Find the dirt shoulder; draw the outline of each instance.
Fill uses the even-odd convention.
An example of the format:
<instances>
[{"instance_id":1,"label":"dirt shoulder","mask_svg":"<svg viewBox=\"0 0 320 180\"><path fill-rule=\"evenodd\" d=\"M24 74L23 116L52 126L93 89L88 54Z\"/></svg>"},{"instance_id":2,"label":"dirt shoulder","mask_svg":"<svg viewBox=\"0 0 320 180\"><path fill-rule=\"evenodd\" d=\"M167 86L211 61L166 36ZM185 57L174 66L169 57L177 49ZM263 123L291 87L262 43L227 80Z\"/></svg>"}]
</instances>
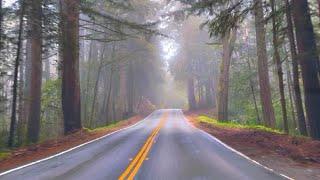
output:
<instances>
[{"instance_id":1,"label":"dirt shoulder","mask_svg":"<svg viewBox=\"0 0 320 180\"><path fill-rule=\"evenodd\" d=\"M260 130L237 128L224 127L216 126L210 123L199 121L199 115L208 115L203 111L198 111L194 112L189 112L185 113L189 121L195 126L205 131L214 136L233 148L264 165L274 170L279 173L281 173L295 179L320 179L320 141L316 141L309 138L301 137L295 137L277 133L268 132Z\"/></svg>"},{"instance_id":2,"label":"dirt shoulder","mask_svg":"<svg viewBox=\"0 0 320 180\"><path fill-rule=\"evenodd\" d=\"M75 133L53 140L50 140L39 144L21 148L11 151L4 159L0 160L0 172L2 172L31 162L42 159L66 150L94 139L98 138L115 131L129 126L134 124L143 119L143 117L138 115L130 118L126 120L121 121L113 125L92 130L88 130L84 129Z\"/></svg>"}]
</instances>

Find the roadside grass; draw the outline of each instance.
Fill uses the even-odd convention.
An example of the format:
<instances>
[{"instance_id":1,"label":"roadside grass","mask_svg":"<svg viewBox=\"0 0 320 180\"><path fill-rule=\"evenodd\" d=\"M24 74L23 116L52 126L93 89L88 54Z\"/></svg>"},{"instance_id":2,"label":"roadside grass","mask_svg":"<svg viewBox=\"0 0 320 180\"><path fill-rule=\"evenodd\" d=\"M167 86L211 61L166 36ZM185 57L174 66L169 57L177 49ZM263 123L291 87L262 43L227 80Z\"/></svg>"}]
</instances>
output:
<instances>
[{"instance_id":1,"label":"roadside grass","mask_svg":"<svg viewBox=\"0 0 320 180\"><path fill-rule=\"evenodd\" d=\"M105 126L99 127L93 129L87 128L85 128L83 129L91 133L102 131L108 130L114 128L115 128L120 125L121 121L115 121L117 122L113 122L110 124Z\"/></svg>"},{"instance_id":2,"label":"roadside grass","mask_svg":"<svg viewBox=\"0 0 320 180\"><path fill-rule=\"evenodd\" d=\"M245 129L256 130L268 132L279 134L284 134L284 133L278 130L270 128L260 125L247 125L241 124L234 122L230 121L226 121L222 122L217 120L213 118L208 117L208 116L201 115L197 117L198 122L207 123L218 127L227 128L232 128Z\"/></svg>"},{"instance_id":3,"label":"roadside grass","mask_svg":"<svg viewBox=\"0 0 320 180\"><path fill-rule=\"evenodd\" d=\"M98 133L106 131L111 130L120 126L122 121L115 121L111 123L110 124L105 126L99 127L93 129L84 127L83 128L84 131L90 133ZM15 149L9 149L0 147L0 161L5 159L10 156L12 152ZM20 146L20 148L27 146L40 144L46 142L46 140L44 139L40 139L38 143L31 144L25 143Z\"/></svg>"},{"instance_id":4,"label":"roadside grass","mask_svg":"<svg viewBox=\"0 0 320 180\"><path fill-rule=\"evenodd\" d=\"M2 151L2 153L0 150L0 161L4 159L5 159L11 155L11 153L6 151Z\"/></svg>"}]
</instances>

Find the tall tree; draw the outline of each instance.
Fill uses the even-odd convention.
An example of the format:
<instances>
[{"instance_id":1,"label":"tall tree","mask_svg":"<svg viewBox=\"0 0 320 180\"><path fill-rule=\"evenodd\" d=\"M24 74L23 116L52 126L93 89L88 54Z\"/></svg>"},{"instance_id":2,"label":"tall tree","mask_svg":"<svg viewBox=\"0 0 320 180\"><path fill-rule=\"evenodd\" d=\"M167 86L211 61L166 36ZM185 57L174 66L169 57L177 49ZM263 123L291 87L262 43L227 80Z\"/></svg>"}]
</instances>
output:
<instances>
[{"instance_id":1,"label":"tall tree","mask_svg":"<svg viewBox=\"0 0 320 180\"><path fill-rule=\"evenodd\" d=\"M266 36L264 21L262 0L255 0L255 6L254 10L255 18L256 40L257 45L258 67L259 82L260 88L260 93L263 119L267 127L275 127L275 119L274 110L272 105L270 84L268 70L268 63L266 45L266 41L265 34Z\"/></svg>"},{"instance_id":2,"label":"tall tree","mask_svg":"<svg viewBox=\"0 0 320 180\"><path fill-rule=\"evenodd\" d=\"M277 16L276 9L276 5L274 1L275 0L270 0L272 12L272 24L273 44L273 56L276 66L280 95L280 101L281 105L283 122L283 126L285 133L289 133L288 121L287 116L287 109L285 95L284 88L283 73L281 60L279 52L279 44L278 32L279 30L277 22L279 22Z\"/></svg>"},{"instance_id":3,"label":"tall tree","mask_svg":"<svg viewBox=\"0 0 320 180\"><path fill-rule=\"evenodd\" d=\"M14 68L14 72L12 90L12 96L13 94L12 100L11 119L10 125L10 129L8 141L8 146L11 147L13 146L14 140L15 131L16 121L16 114L17 98L18 78L19 65L21 60L21 50L22 40L23 26L24 22L23 20L25 12L25 2L26 1L22 0L20 2L20 6L19 25L19 29L17 43L17 48L15 61Z\"/></svg>"},{"instance_id":4,"label":"tall tree","mask_svg":"<svg viewBox=\"0 0 320 180\"><path fill-rule=\"evenodd\" d=\"M115 69L114 71L114 66L112 63L110 69L110 73L108 89L106 96L107 100L106 98L105 114L106 120L106 124L110 123L109 122L108 119L110 115L109 111L110 107L112 108L114 107L109 105L112 104L113 106L113 100L111 97L113 89L113 81L114 77L113 77ZM115 57L115 51L116 47L115 43L113 43L112 48L111 57L111 61L113 61ZM112 103L110 100L112 99Z\"/></svg>"},{"instance_id":5,"label":"tall tree","mask_svg":"<svg viewBox=\"0 0 320 180\"><path fill-rule=\"evenodd\" d=\"M91 75L91 71L93 67L92 67L94 63L92 63L92 62L96 56L98 48L97 49L96 45L92 39L90 42L88 58L87 59L88 66L87 69L86 82L86 86L85 86L83 94L85 95L84 102L82 101L84 104L84 108L83 106L84 112L83 117L86 121L88 118L89 122L88 123L90 127L90 122L88 108L89 103L88 103L90 88L91 82L90 84Z\"/></svg>"},{"instance_id":6,"label":"tall tree","mask_svg":"<svg viewBox=\"0 0 320 180\"><path fill-rule=\"evenodd\" d=\"M128 82L127 80L128 86L127 84L128 88L127 97L128 98L127 103L128 101L128 115L132 115L134 111L134 94L135 96L134 89L134 82L135 82L133 66L134 66L133 61L129 61L128 68L127 77L128 75Z\"/></svg>"},{"instance_id":7,"label":"tall tree","mask_svg":"<svg viewBox=\"0 0 320 180\"><path fill-rule=\"evenodd\" d=\"M28 141L32 143L37 142L39 138L40 126L40 119L41 99L41 95L42 73L42 18L42 0L33 0L28 4L30 7L30 14L29 18L31 19L31 27L30 31L31 45L31 68L30 101L28 123Z\"/></svg>"},{"instance_id":8,"label":"tall tree","mask_svg":"<svg viewBox=\"0 0 320 180\"><path fill-rule=\"evenodd\" d=\"M22 131L18 133L26 133L26 128L27 120L29 116L30 106L31 94L30 89L31 91L31 71L32 67L31 58L32 51L31 40L30 30L31 22L32 21L31 18L27 18L27 29L26 31L27 35L26 39L25 48L26 54L25 52L24 73L24 78L23 97L23 109L20 109L20 111L24 111L21 113L23 113L21 117L19 117L20 124L19 131Z\"/></svg>"},{"instance_id":9,"label":"tall tree","mask_svg":"<svg viewBox=\"0 0 320 180\"><path fill-rule=\"evenodd\" d=\"M257 105L257 100L255 92L254 83L251 77L249 77L249 82L250 88L252 95L254 105L256 114L257 116L257 123L260 124L261 124L261 119L259 114L258 103ZM249 56L248 55L247 61L249 72L252 72L252 70ZM247 48L249 52L249 48L247 46Z\"/></svg>"},{"instance_id":10,"label":"tall tree","mask_svg":"<svg viewBox=\"0 0 320 180\"><path fill-rule=\"evenodd\" d=\"M94 120L95 112L96 101L98 92L100 77L101 79L101 74L103 66L103 64L105 56L105 51L106 47L103 43L102 48L102 53L100 50L99 65L97 75L93 91L93 99L91 109L90 123L91 122ZM88 124L91 126L91 123ZM95 125L94 126L95 128Z\"/></svg>"},{"instance_id":11,"label":"tall tree","mask_svg":"<svg viewBox=\"0 0 320 180\"><path fill-rule=\"evenodd\" d=\"M320 0L317 0L318 8L318 16L320 19Z\"/></svg>"},{"instance_id":12,"label":"tall tree","mask_svg":"<svg viewBox=\"0 0 320 180\"><path fill-rule=\"evenodd\" d=\"M62 106L64 118L64 130L65 134L72 132L81 128L80 105L80 96L79 73L79 16L80 0L60 0L61 28L61 40L62 62Z\"/></svg>"},{"instance_id":13,"label":"tall tree","mask_svg":"<svg viewBox=\"0 0 320 180\"><path fill-rule=\"evenodd\" d=\"M194 83L194 78L192 72L192 66L190 61L188 67L189 72L187 79L187 90L188 98L189 110L195 110L197 108L195 96Z\"/></svg>"},{"instance_id":14,"label":"tall tree","mask_svg":"<svg viewBox=\"0 0 320 180\"><path fill-rule=\"evenodd\" d=\"M24 107L24 94L23 96L24 90L24 76L25 78L24 71L25 61L21 61L20 64L21 62L19 69L19 77L18 94L18 116L17 133L17 144L20 145L24 142L24 135L25 137L24 131L25 123L24 110L23 105Z\"/></svg>"},{"instance_id":15,"label":"tall tree","mask_svg":"<svg viewBox=\"0 0 320 180\"><path fill-rule=\"evenodd\" d=\"M125 118L127 109L126 106L127 108L127 65L125 61L120 61L118 65L119 69L119 100L118 109L117 109L119 117L116 118L122 119Z\"/></svg>"},{"instance_id":16,"label":"tall tree","mask_svg":"<svg viewBox=\"0 0 320 180\"><path fill-rule=\"evenodd\" d=\"M206 107L212 107L213 105L213 99L212 84L213 82L212 77L208 77L206 81L205 82L205 93Z\"/></svg>"},{"instance_id":17,"label":"tall tree","mask_svg":"<svg viewBox=\"0 0 320 180\"><path fill-rule=\"evenodd\" d=\"M109 111L110 107L110 104L112 104L111 100L110 102L112 92L113 80L114 69L112 66L110 69L110 73L109 82L108 89L106 97L105 115L106 120L106 124L110 123L109 122L108 119L110 116L110 112L109 114L110 110Z\"/></svg>"},{"instance_id":18,"label":"tall tree","mask_svg":"<svg viewBox=\"0 0 320 180\"><path fill-rule=\"evenodd\" d=\"M286 76L288 88L289 102L291 110L291 113L294 130L295 129L298 127L297 122L296 116L295 113L295 106L293 101L294 97L293 88L292 77L291 77L292 75L290 66L288 61L288 57L286 60L286 67L287 73L286 73L287 75Z\"/></svg>"},{"instance_id":19,"label":"tall tree","mask_svg":"<svg viewBox=\"0 0 320 180\"><path fill-rule=\"evenodd\" d=\"M298 55L302 72L302 76L304 89L305 103L306 115L309 122L310 128L310 136L316 139L320 139L320 113L319 109L320 105L320 95L319 66L319 60L317 52L317 48L316 44L315 37L307 0L293 0L293 17L295 26L295 30L297 39Z\"/></svg>"},{"instance_id":20,"label":"tall tree","mask_svg":"<svg viewBox=\"0 0 320 180\"><path fill-rule=\"evenodd\" d=\"M218 120L228 120L228 102L229 82L229 73L232 54L234 48L234 44L236 39L236 28L229 30L229 32L224 35L223 40L223 50L222 61L220 67L219 83L218 88L218 107L217 105L218 113Z\"/></svg>"},{"instance_id":21,"label":"tall tree","mask_svg":"<svg viewBox=\"0 0 320 180\"><path fill-rule=\"evenodd\" d=\"M4 16L3 9L2 4L3 4L2 0L0 0L0 52L2 51L3 45L3 14Z\"/></svg>"},{"instance_id":22,"label":"tall tree","mask_svg":"<svg viewBox=\"0 0 320 180\"><path fill-rule=\"evenodd\" d=\"M294 97L296 111L297 115L298 123L299 130L302 135L307 135L306 121L304 113L303 105L299 81L299 73L298 60L297 55L296 46L293 28L292 18L291 7L289 1L290 0L286 0L286 10L287 30L287 35L289 40L291 56L292 58L293 81Z\"/></svg>"}]
</instances>

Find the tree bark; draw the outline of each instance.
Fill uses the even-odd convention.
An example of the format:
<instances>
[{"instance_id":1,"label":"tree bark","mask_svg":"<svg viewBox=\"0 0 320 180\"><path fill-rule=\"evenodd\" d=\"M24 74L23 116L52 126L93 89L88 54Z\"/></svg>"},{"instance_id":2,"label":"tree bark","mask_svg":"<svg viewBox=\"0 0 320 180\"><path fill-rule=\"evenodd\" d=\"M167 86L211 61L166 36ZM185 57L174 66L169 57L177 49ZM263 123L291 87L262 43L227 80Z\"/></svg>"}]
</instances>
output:
<instances>
[{"instance_id":1,"label":"tree bark","mask_svg":"<svg viewBox=\"0 0 320 180\"><path fill-rule=\"evenodd\" d=\"M17 142L18 146L22 144L24 139L25 134L24 133L25 124L24 109L24 80L25 82L24 75L24 71L25 61L22 60L19 68L19 85L18 89L19 95L18 115L17 135ZM23 50L21 51L22 55L21 55L23 58Z\"/></svg>"},{"instance_id":2,"label":"tree bark","mask_svg":"<svg viewBox=\"0 0 320 180\"><path fill-rule=\"evenodd\" d=\"M298 123L299 130L302 135L308 135L306 125L306 120L305 118L303 106L301 94L299 79L299 73L298 60L299 60L297 56L296 46L293 28L292 18L291 9L290 5L289 0L286 0L286 9L287 29L287 35L289 40L292 59L293 80L295 108L296 108Z\"/></svg>"},{"instance_id":3,"label":"tree bark","mask_svg":"<svg viewBox=\"0 0 320 180\"><path fill-rule=\"evenodd\" d=\"M319 71L319 59L318 57L315 36L311 19L307 0L293 0L293 14L296 34L297 38L298 52L299 62L301 67L304 90L305 102L306 115L310 125L310 134L312 138L316 139L320 139L320 113L319 109L320 105L320 96Z\"/></svg>"},{"instance_id":4,"label":"tree bark","mask_svg":"<svg viewBox=\"0 0 320 180\"><path fill-rule=\"evenodd\" d=\"M22 144L26 138L27 130L27 123L29 115L30 107L30 103L31 97L30 99L31 73L32 66L31 59L31 53L32 51L30 33L29 35L30 29L29 30L31 24L30 22L30 18L27 18L27 26L28 28L27 33L28 33L25 46L25 51L24 71L24 79L23 90L22 95L23 93L22 102L23 100L22 108L23 109L19 108L19 111L23 111L21 113L21 117L19 117L18 136L22 137L18 139L18 144Z\"/></svg>"},{"instance_id":5,"label":"tree bark","mask_svg":"<svg viewBox=\"0 0 320 180\"><path fill-rule=\"evenodd\" d=\"M0 0L0 61L4 61L4 58L2 53L3 47L4 49L3 42L3 16L4 16L3 11L2 4L3 6L3 2L4 1ZM1 89L0 93L1 93L1 92L4 88L4 83L0 82L0 91ZM2 98L1 95L2 94L0 94L0 98ZM1 105L0 108L1 108L0 111L2 110Z\"/></svg>"},{"instance_id":6,"label":"tree bark","mask_svg":"<svg viewBox=\"0 0 320 180\"><path fill-rule=\"evenodd\" d=\"M31 38L31 72L30 101L28 123L27 127L28 127L27 136L28 134L28 142L35 143L39 140L40 124L40 118L41 100L42 68L42 37L41 35L42 31L41 26L42 28L42 0L33 0L30 4L31 6L30 11L30 17L32 21L30 34Z\"/></svg>"},{"instance_id":7,"label":"tree bark","mask_svg":"<svg viewBox=\"0 0 320 180\"><path fill-rule=\"evenodd\" d=\"M260 88L260 93L262 109L263 120L264 120L266 126L274 128L275 126L275 118L274 111L272 103L271 95L271 91L268 70L268 63L266 45L265 35L266 35L264 24L263 9L261 0L255 0L256 4L254 10L255 18L256 40L257 45L258 67L259 82Z\"/></svg>"},{"instance_id":8,"label":"tree bark","mask_svg":"<svg viewBox=\"0 0 320 180\"><path fill-rule=\"evenodd\" d=\"M61 19L62 23L61 27L62 45L62 100L62 106L64 118L64 133L67 134L79 129L83 126L81 125L80 108L80 96L79 73L79 12L80 0L60 0L61 6Z\"/></svg>"},{"instance_id":9,"label":"tree bark","mask_svg":"<svg viewBox=\"0 0 320 180\"><path fill-rule=\"evenodd\" d=\"M318 8L318 16L320 20L320 0L317 0Z\"/></svg>"},{"instance_id":10,"label":"tree bark","mask_svg":"<svg viewBox=\"0 0 320 180\"><path fill-rule=\"evenodd\" d=\"M218 120L224 121L228 120L228 107L229 77L229 73L232 54L234 48L234 44L236 39L236 29L233 29L229 31L231 32L226 33L224 37L223 38L223 52L222 61L220 67L219 83L218 88L218 107L217 105L218 113Z\"/></svg>"},{"instance_id":11,"label":"tree bark","mask_svg":"<svg viewBox=\"0 0 320 180\"><path fill-rule=\"evenodd\" d=\"M291 75L292 74L290 68L288 60L286 60L287 77L288 90L289 96L289 101L291 109L291 112L293 124L295 129L297 128L297 120L295 114L295 107L293 102L294 96L292 88L293 87Z\"/></svg>"},{"instance_id":12,"label":"tree bark","mask_svg":"<svg viewBox=\"0 0 320 180\"><path fill-rule=\"evenodd\" d=\"M282 65L279 52L279 48L278 31L277 25L276 6L274 2L274 0L270 0L272 11L272 27L273 39L274 57L273 57L276 64L276 68L278 77L279 88L280 94L280 100L282 112L283 122L283 127L286 134L290 133L289 132L288 122L287 115L287 111L285 95L284 90L283 74Z\"/></svg>"},{"instance_id":13,"label":"tree bark","mask_svg":"<svg viewBox=\"0 0 320 180\"><path fill-rule=\"evenodd\" d=\"M13 146L14 140L15 131L16 121L16 114L17 96L18 76L19 66L21 58L20 56L21 52L22 39L23 27L23 19L25 12L25 2L26 1L22 0L20 2L20 7L19 26L18 39L16 56L14 68L14 73L12 89L12 99L11 118L9 135L8 142L8 146L11 147Z\"/></svg>"},{"instance_id":14,"label":"tree bark","mask_svg":"<svg viewBox=\"0 0 320 180\"><path fill-rule=\"evenodd\" d=\"M2 52L3 46L3 19L4 13L3 15L3 10L2 6L3 4L2 0L0 0L0 52ZM2 56L1 58L3 58Z\"/></svg>"}]
</instances>

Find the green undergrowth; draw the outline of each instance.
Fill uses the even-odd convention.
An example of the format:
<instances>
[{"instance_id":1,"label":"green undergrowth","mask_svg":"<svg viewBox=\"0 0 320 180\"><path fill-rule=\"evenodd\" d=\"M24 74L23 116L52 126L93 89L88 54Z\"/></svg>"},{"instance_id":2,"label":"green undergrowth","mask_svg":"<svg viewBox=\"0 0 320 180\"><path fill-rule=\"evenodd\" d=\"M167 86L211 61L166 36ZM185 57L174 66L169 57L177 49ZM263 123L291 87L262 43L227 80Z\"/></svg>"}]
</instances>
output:
<instances>
[{"instance_id":1,"label":"green undergrowth","mask_svg":"<svg viewBox=\"0 0 320 180\"><path fill-rule=\"evenodd\" d=\"M117 127L121 121L116 121L118 122L112 122L111 124L104 126L91 129L92 128L84 128L85 130L92 133L95 132L107 130Z\"/></svg>"},{"instance_id":2,"label":"green undergrowth","mask_svg":"<svg viewBox=\"0 0 320 180\"><path fill-rule=\"evenodd\" d=\"M11 153L6 151L2 151L2 153L0 150L0 161L10 156Z\"/></svg>"},{"instance_id":3,"label":"green undergrowth","mask_svg":"<svg viewBox=\"0 0 320 180\"><path fill-rule=\"evenodd\" d=\"M218 127L227 128L234 128L247 129L263 131L268 132L279 134L284 134L280 131L275 129L270 128L260 125L247 125L241 124L234 122L230 121L226 121L222 122L217 120L213 118L211 118L207 116L201 115L202 116L198 116L197 119L200 122L207 123Z\"/></svg>"}]
</instances>

